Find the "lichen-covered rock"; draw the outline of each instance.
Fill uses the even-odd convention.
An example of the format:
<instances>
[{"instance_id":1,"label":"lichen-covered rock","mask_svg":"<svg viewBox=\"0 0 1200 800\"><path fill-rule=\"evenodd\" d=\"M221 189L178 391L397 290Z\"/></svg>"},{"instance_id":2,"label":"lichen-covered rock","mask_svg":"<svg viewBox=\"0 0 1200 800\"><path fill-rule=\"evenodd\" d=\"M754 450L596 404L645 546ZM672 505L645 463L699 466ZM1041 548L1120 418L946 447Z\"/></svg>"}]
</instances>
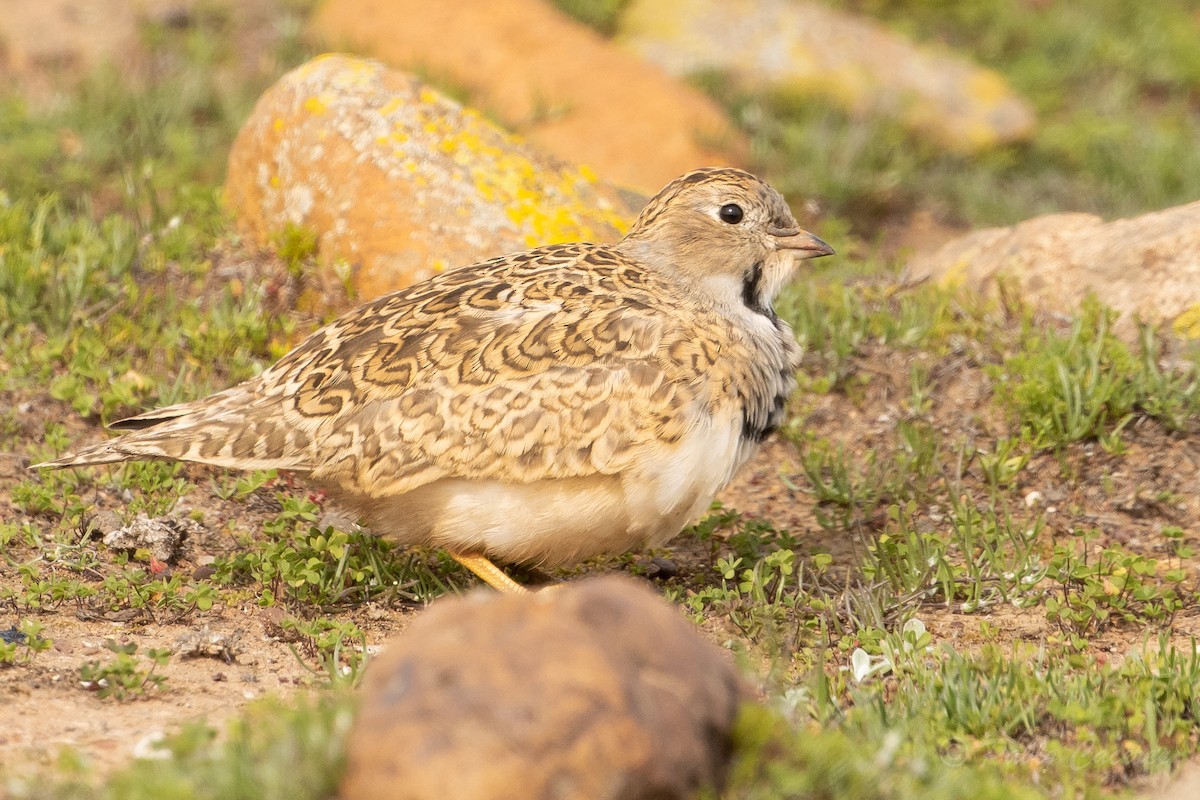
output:
<instances>
[{"instance_id":1,"label":"lichen-covered rock","mask_svg":"<svg viewBox=\"0 0 1200 800\"><path fill-rule=\"evenodd\" d=\"M1129 318L1133 316L1152 322L1170 321L1178 333L1189 338L1200 338L1200 201L1190 204L1107 223L1092 214L1068 213L1039 216L1010 227L978 230L951 241L932 254L914 257L907 268L913 279L931 278L945 284L963 284L984 292L994 288L999 278L1009 278L1037 305L1072 313L1089 293Z\"/></svg>"},{"instance_id":2,"label":"lichen-covered rock","mask_svg":"<svg viewBox=\"0 0 1200 800\"><path fill-rule=\"evenodd\" d=\"M520 798L527 800L668 800L694 797L700 788L720 784L732 749L731 728L745 690L727 655L701 638L674 608L629 579L606 577L528 596L503 596L481 591L464 598L440 601L427 611L368 668L359 716L348 742L342 800L474 800Z\"/></svg>"},{"instance_id":3,"label":"lichen-covered rock","mask_svg":"<svg viewBox=\"0 0 1200 800\"><path fill-rule=\"evenodd\" d=\"M567 165L538 153L471 110L449 100L410 75L391 70L378 62L333 55L320 57L285 75L261 98L236 139L230 155L226 192L241 231L260 244L272 243L290 224L316 233L319 260L326 265L343 259L353 267L358 298L367 299L425 278L438 271L543 244L577 240L611 241L619 237L635 210L625 204L619 191L602 183L588 169Z\"/></svg>"},{"instance_id":4,"label":"lichen-covered rock","mask_svg":"<svg viewBox=\"0 0 1200 800\"><path fill-rule=\"evenodd\" d=\"M722 110L702 93L628 53L553 7L547 0L455 0L443 3L420 0L324 0L314 15L311 31L332 45L378 58L395 67L431 74L467 91L471 104L480 107L538 147L569 162L585 164L612 181L650 194L681 173L704 165L742 164L747 147Z\"/></svg>"},{"instance_id":5,"label":"lichen-covered rock","mask_svg":"<svg viewBox=\"0 0 1200 800\"><path fill-rule=\"evenodd\" d=\"M817 3L788 0L632 0L619 21L618 42L677 76L705 70L720 70L751 87L792 89L826 96L854 113L877 113L893 116L951 148L967 152L1030 136L1036 120L1031 105L1015 93L1000 75L957 56L925 50L873 22Z\"/></svg>"}]
</instances>

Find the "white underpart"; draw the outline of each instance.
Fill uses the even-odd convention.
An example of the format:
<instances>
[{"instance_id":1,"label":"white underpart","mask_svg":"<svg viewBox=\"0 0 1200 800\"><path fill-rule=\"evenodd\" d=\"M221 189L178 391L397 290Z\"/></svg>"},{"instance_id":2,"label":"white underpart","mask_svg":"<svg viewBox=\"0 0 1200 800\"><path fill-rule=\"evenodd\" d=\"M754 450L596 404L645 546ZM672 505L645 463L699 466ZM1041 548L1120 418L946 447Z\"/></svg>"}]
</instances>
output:
<instances>
[{"instance_id":1,"label":"white underpart","mask_svg":"<svg viewBox=\"0 0 1200 800\"><path fill-rule=\"evenodd\" d=\"M382 531L402 543L427 543L455 552L483 554L500 561L533 563L551 566L576 563L589 557L657 546L669 540L706 511L716 493L726 485L753 449L741 443L741 418L732 413L720 420L705 417L674 446L659 446L622 475L597 475L580 478L550 479L527 484L449 478L436 481L400 496L381 501L376 515Z\"/></svg>"},{"instance_id":2,"label":"white underpart","mask_svg":"<svg viewBox=\"0 0 1200 800\"><path fill-rule=\"evenodd\" d=\"M741 435L742 421L740 414L729 413L724 419L708 418L685 436L670 451L626 479L626 493L635 518L658 522L646 533L644 545L651 547L659 546L706 512L717 492L724 488L755 449L745 446Z\"/></svg>"}]
</instances>

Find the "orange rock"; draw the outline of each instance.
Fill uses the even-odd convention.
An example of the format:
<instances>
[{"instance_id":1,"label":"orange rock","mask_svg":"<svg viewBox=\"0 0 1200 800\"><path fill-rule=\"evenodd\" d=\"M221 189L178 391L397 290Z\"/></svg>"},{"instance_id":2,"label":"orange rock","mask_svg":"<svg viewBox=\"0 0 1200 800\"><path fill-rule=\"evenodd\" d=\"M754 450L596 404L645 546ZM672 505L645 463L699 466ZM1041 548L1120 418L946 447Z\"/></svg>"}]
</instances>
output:
<instances>
[{"instance_id":1,"label":"orange rock","mask_svg":"<svg viewBox=\"0 0 1200 800\"><path fill-rule=\"evenodd\" d=\"M708 164L741 164L747 147L722 110L705 95L619 48L542 0L456 0L448 2L349 0L325 0L313 18L313 32L336 47L348 47L401 68L427 72L468 90L473 104L484 108L537 145L565 160L586 164L615 181L650 194L682 172Z\"/></svg>"},{"instance_id":2,"label":"orange rock","mask_svg":"<svg viewBox=\"0 0 1200 800\"><path fill-rule=\"evenodd\" d=\"M287 74L262 96L236 139L230 154L226 192L242 234L262 245L272 242L290 225L316 233L319 260L325 265L348 262L359 299L367 299L428 277L436 271L543 244L579 240L611 241L619 237L633 212L615 188L602 184L586 169L562 164L529 148L470 109L465 109L412 77L367 60L324 55Z\"/></svg>"},{"instance_id":3,"label":"orange rock","mask_svg":"<svg viewBox=\"0 0 1200 800\"><path fill-rule=\"evenodd\" d=\"M509 798L572 800L680 799L695 797L700 788L721 784L732 749L731 729L740 703L748 694L728 655L701 638L676 609L628 578L605 577L534 595L502 596L489 592L440 601L422 615L368 668L360 710L347 744L347 768L339 796L346 800L499 800Z\"/></svg>"}]
</instances>

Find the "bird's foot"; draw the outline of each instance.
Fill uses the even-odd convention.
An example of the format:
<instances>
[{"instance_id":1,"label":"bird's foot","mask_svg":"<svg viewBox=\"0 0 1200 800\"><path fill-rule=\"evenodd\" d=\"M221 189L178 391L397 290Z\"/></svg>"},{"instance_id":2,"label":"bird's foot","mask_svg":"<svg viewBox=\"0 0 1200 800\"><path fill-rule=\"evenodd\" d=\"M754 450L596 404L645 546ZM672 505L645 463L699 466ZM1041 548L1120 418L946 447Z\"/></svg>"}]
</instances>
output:
<instances>
[{"instance_id":1,"label":"bird's foot","mask_svg":"<svg viewBox=\"0 0 1200 800\"><path fill-rule=\"evenodd\" d=\"M530 590L515 581L485 556L462 554L447 551L451 558L473 573L485 583L501 593L510 594L529 594Z\"/></svg>"}]
</instances>

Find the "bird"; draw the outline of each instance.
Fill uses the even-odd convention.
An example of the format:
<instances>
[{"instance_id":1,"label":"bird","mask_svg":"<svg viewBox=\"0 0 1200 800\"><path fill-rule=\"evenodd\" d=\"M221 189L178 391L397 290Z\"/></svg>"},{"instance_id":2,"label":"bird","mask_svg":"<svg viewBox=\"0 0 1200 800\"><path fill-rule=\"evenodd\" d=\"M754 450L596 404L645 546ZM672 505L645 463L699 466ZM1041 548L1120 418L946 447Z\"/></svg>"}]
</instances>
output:
<instances>
[{"instance_id":1,"label":"bird","mask_svg":"<svg viewBox=\"0 0 1200 800\"><path fill-rule=\"evenodd\" d=\"M258 376L207 397L138 414L109 425L121 435L32 468L79 467L137 460L185 461L243 470L276 469L300 474L371 528L399 544L437 547L501 593L528 592L497 564L563 567L591 558L662 546L698 518L785 417L801 352L790 327L772 306L803 260L834 254L833 248L798 224L782 194L753 174L726 166L692 170L669 183L644 206L624 237L614 244L554 244L455 268L358 306L313 333Z\"/></svg>"}]
</instances>

